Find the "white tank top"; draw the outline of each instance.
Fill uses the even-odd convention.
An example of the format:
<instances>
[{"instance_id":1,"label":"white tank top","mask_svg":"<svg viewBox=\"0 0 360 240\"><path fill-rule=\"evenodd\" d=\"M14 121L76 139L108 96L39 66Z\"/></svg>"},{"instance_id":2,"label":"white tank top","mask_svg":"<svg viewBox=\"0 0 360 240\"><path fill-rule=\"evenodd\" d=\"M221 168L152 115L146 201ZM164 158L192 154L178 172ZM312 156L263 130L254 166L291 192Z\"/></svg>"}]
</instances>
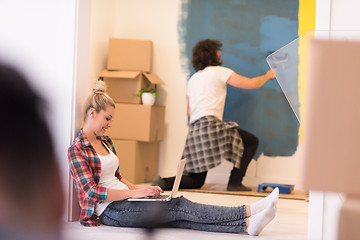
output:
<instances>
[{"instance_id":1,"label":"white tank top","mask_svg":"<svg viewBox=\"0 0 360 240\"><path fill-rule=\"evenodd\" d=\"M116 171L119 165L119 160L117 156L112 152L106 144L102 144L108 149L109 154L104 156L99 154L96 155L100 158L101 166L101 172L100 179L98 185L99 186L111 189L124 189L122 190L128 189L130 189L115 176ZM101 214L105 209L111 202L101 202L103 203L98 203L96 207L96 212L97 216L100 216Z\"/></svg>"}]
</instances>

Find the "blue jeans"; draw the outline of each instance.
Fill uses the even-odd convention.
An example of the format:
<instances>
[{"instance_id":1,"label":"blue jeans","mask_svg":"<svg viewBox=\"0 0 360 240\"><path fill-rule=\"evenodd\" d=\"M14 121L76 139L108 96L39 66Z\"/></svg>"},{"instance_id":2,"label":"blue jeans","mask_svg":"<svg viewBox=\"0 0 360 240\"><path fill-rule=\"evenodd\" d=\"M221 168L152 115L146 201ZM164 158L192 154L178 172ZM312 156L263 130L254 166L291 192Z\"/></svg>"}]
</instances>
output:
<instances>
[{"instance_id":1,"label":"blue jeans","mask_svg":"<svg viewBox=\"0 0 360 240\"><path fill-rule=\"evenodd\" d=\"M246 233L246 209L245 205L234 207L230 207L202 204L193 202L183 197L179 197L167 202L141 202L119 201L112 202L104 211L100 217L101 222L106 225L125 227L140 227L145 228L166 227L185 228L197 230L217 232L240 233Z\"/></svg>"}]
</instances>

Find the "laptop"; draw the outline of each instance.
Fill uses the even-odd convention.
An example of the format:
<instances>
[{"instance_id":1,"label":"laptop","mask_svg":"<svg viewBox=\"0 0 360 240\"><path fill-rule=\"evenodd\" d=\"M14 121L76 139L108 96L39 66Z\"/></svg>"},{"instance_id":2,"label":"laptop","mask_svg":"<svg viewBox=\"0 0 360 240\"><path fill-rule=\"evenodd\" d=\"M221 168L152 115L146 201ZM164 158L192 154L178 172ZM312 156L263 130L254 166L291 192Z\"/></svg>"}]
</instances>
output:
<instances>
[{"instance_id":1,"label":"laptop","mask_svg":"<svg viewBox=\"0 0 360 240\"><path fill-rule=\"evenodd\" d=\"M133 198L127 200L130 201L169 201L173 198L177 196L179 187L181 180L184 168L186 162L186 158L184 158L179 161L176 175L172 190L170 194L171 195L162 194L158 197L154 197L138 198L133 199Z\"/></svg>"}]
</instances>

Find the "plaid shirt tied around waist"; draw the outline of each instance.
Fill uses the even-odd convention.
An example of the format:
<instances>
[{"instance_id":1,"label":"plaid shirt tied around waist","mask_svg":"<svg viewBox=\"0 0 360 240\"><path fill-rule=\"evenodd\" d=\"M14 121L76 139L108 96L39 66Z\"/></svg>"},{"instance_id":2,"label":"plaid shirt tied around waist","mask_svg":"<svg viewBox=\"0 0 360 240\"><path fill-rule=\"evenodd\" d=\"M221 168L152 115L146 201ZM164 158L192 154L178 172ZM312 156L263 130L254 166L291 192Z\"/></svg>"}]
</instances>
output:
<instances>
[{"instance_id":1,"label":"plaid shirt tied around waist","mask_svg":"<svg viewBox=\"0 0 360 240\"><path fill-rule=\"evenodd\" d=\"M96 203L101 203L107 198L107 189L98 185L101 173L101 163L95 151L81 129L79 134L68 151L68 157L71 175L73 176L75 188L78 194L78 198L81 209L80 216L80 223L85 226L98 226L100 225L95 212ZM104 143L116 154L113 144L110 138L106 136L103 136L99 139ZM118 170L115 175L119 180L122 178Z\"/></svg>"},{"instance_id":2,"label":"plaid shirt tied around waist","mask_svg":"<svg viewBox=\"0 0 360 240\"><path fill-rule=\"evenodd\" d=\"M228 121L222 121L214 116L206 116L197 120L190 125L183 154L183 158L187 158L185 169L186 172L193 173L198 173L206 171L219 165L223 159L232 162L236 168L240 168L240 162L244 149L242 140L238 130L238 125L236 122Z\"/></svg>"}]
</instances>

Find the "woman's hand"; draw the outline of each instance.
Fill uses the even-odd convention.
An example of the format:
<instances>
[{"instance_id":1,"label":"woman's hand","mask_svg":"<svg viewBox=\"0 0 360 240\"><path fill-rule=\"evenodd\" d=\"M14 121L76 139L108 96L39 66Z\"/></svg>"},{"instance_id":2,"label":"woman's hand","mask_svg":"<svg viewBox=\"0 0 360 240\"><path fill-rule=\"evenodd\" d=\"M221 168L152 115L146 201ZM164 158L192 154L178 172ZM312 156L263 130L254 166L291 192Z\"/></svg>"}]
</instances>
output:
<instances>
[{"instance_id":1,"label":"woman's hand","mask_svg":"<svg viewBox=\"0 0 360 240\"><path fill-rule=\"evenodd\" d=\"M159 197L160 195L163 191L160 187L156 186L146 186L148 187L136 188L138 189L128 190L131 192L130 197L131 198L137 198L154 197Z\"/></svg>"}]
</instances>

